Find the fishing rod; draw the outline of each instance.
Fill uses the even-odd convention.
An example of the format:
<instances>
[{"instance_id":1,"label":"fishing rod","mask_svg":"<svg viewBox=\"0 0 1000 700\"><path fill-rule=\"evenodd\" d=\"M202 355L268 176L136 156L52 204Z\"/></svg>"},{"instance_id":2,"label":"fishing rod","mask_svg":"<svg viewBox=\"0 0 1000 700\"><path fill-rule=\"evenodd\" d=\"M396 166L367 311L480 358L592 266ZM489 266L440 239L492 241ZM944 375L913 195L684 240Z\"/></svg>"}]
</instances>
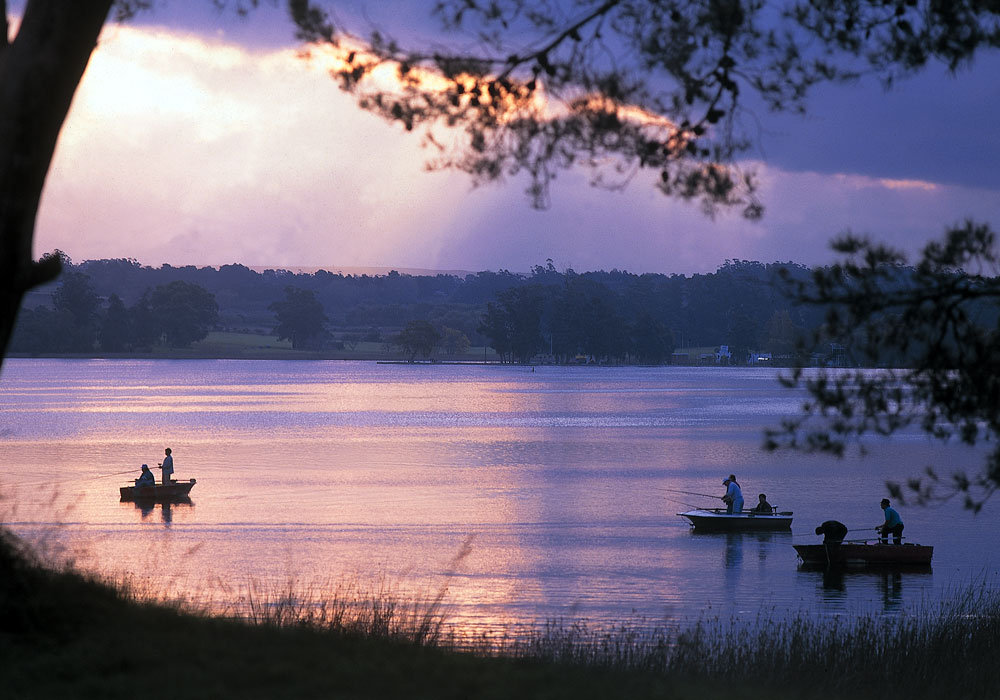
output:
<instances>
[{"instance_id":1,"label":"fishing rod","mask_svg":"<svg viewBox=\"0 0 1000 700\"><path fill-rule=\"evenodd\" d=\"M876 530L877 528L872 527L870 528L852 528L847 530L847 532L868 532ZM802 537L812 537L823 536L810 533L801 533L792 536L797 538ZM850 540L853 541L859 542L865 540ZM848 540L843 540L844 542L848 542Z\"/></svg>"},{"instance_id":2,"label":"fishing rod","mask_svg":"<svg viewBox=\"0 0 1000 700\"><path fill-rule=\"evenodd\" d=\"M698 509L702 508L702 506L692 504L681 501L675 498L666 497L666 500L682 505L689 508Z\"/></svg>"},{"instance_id":3,"label":"fishing rod","mask_svg":"<svg viewBox=\"0 0 1000 700\"><path fill-rule=\"evenodd\" d=\"M672 492L698 496L716 499L722 498L716 494L712 495L701 493L675 489L671 489L662 487L653 487L659 490L668 491Z\"/></svg>"},{"instance_id":4,"label":"fishing rod","mask_svg":"<svg viewBox=\"0 0 1000 700\"><path fill-rule=\"evenodd\" d=\"M61 484L66 483L66 479L62 478L50 479L31 481L7 482L14 486L30 486L54 484ZM75 483L82 481L87 481L108 478L121 475L135 473L135 468L123 471L104 474L76 479L71 480Z\"/></svg>"}]
</instances>

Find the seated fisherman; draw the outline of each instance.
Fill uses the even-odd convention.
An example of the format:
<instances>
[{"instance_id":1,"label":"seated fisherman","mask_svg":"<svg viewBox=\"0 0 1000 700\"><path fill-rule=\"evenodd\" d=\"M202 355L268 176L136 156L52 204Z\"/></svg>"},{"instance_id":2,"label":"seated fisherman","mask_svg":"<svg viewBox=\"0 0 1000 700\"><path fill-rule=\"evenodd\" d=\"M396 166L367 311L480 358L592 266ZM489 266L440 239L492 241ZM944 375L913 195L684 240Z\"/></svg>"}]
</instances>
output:
<instances>
[{"instance_id":1,"label":"seated fisherman","mask_svg":"<svg viewBox=\"0 0 1000 700\"><path fill-rule=\"evenodd\" d=\"M753 508L752 512L756 514L762 514L769 515L773 513L774 509L766 500L766 494L760 492L759 497L759 503Z\"/></svg>"},{"instance_id":2,"label":"seated fisherman","mask_svg":"<svg viewBox=\"0 0 1000 700\"><path fill-rule=\"evenodd\" d=\"M137 487L150 486L155 486L155 477L149 469L147 465L143 464L141 468L142 470L141 476L135 479L135 484Z\"/></svg>"}]
</instances>

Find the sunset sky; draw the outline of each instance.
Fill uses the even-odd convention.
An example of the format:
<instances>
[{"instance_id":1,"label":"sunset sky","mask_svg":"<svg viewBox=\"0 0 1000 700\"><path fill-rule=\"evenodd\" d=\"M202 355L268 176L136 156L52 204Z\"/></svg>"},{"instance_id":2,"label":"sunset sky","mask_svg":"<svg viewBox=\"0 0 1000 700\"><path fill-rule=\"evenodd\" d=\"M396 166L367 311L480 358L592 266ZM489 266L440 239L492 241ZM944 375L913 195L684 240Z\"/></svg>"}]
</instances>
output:
<instances>
[{"instance_id":1,"label":"sunset sky","mask_svg":"<svg viewBox=\"0 0 1000 700\"><path fill-rule=\"evenodd\" d=\"M972 68L951 76L938 67L887 92L873 81L818 91L805 118L762 114L758 169L766 211L762 222L745 222L733 211L708 220L696 205L669 200L648 184L656 174L637 178L624 193L591 189L586 172L561 174L552 187L552 206L544 212L531 209L522 179L477 189L460 173L426 173L419 136L360 111L321 67L301 58L283 5L265 4L245 19L216 11L206 2L164 2L132 24L107 26L79 90L59 143L42 201L35 244L35 256L59 248L75 260L128 257L147 264L295 267L526 271L550 258L558 269L680 273L711 272L729 258L819 264L830 260L828 240L850 228L912 251L949 225L970 217L1000 226L1000 82L1000 55L980 56ZM413 27L415 10L434 3L370 2L368 20ZM340 3L348 15L361 3Z\"/></svg>"}]
</instances>

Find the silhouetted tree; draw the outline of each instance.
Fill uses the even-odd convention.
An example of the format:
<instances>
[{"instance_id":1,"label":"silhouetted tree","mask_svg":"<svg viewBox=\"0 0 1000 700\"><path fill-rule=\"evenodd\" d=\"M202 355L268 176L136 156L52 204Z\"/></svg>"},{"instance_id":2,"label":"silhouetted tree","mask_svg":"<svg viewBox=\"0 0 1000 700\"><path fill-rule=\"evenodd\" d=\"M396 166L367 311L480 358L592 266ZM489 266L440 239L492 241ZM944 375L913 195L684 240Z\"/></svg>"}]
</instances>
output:
<instances>
[{"instance_id":1,"label":"silhouetted tree","mask_svg":"<svg viewBox=\"0 0 1000 700\"><path fill-rule=\"evenodd\" d=\"M800 332L795 326L787 309L773 311L764 330L765 343L764 347L774 355L790 356L795 353L800 337Z\"/></svg>"},{"instance_id":2,"label":"silhouetted tree","mask_svg":"<svg viewBox=\"0 0 1000 700\"><path fill-rule=\"evenodd\" d=\"M99 329L98 313L100 306L100 300L94 291L89 279L85 274L75 272L63 275L61 283L52 296L54 309L57 315L63 316L59 325L62 329L59 350L65 352L88 352L93 350Z\"/></svg>"},{"instance_id":3,"label":"silhouetted tree","mask_svg":"<svg viewBox=\"0 0 1000 700\"><path fill-rule=\"evenodd\" d=\"M730 351L732 356L731 364L745 365L750 352L757 349L758 343L757 325L748 308L742 304L735 303L728 308L727 327L727 338Z\"/></svg>"},{"instance_id":4,"label":"silhouetted tree","mask_svg":"<svg viewBox=\"0 0 1000 700\"><path fill-rule=\"evenodd\" d=\"M311 290L305 290L290 286L286 286L284 300L273 302L268 308L275 313L278 323L274 330L280 340L285 339L291 340L293 349L319 349L328 334L325 324L328 320L322 305Z\"/></svg>"},{"instance_id":5,"label":"silhouetted tree","mask_svg":"<svg viewBox=\"0 0 1000 700\"><path fill-rule=\"evenodd\" d=\"M133 338L128 310L117 294L113 294L109 297L107 308L100 328L99 339L101 350L108 352L120 352L131 348Z\"/></svg>"},{"instance_id":6,"label":"silhouetted tree","mask_svg":"<svg viewBox=\"0 0 1000 700\"><path fill-rule=\"evenodd\" d=\"M443 336L432 324L425 320L413 320L401 332L394 337L393 343L401 348L404 353L408 355L408 361L413 362L418 354L426 358L432 354Z\"/></svg>"},{"instance_id":7,"label":"silhouetted tree","mask_svg":"<svg viewBox=\"0 0 1000 700\"><path fill-rule=\"evenodd\" d=\"M146 290L132 307L129 307L129 324L132 334L132 344L135 349L150 349L161 341L162 333L155 318L151 302L151 290Z\"/></svg>"},{"instance_id":8,"label":"silhouetted tree","mask_svg":"<svg viewBox=\"0 0 1000 700\"><path fill-rule=\"evenodd\" d=\"M356 94L360 106L411 129L422 127L436 150L430 166L458 168L482 183L522 172L530 179L528 191L536 205L545 206L550 184L560 169L584 165L593 168L595 185L620 188L641 168L659 172L658 187L667 195L700 200L704 207L739 206L750 219L761 215L753 174L740 172L733 163L753 144L757 118L744 118L759 102L774 110L804 112L810 88L819 82L855 79L861 70L873 70L888 84L936 59L955 69L981 48L1000 46L1000 7L981 0L778 0L751 2L744 0L602 0L532 3L521 0L441 0L434 11L447 29L468 31L479 39L472 49L408 47L378 29L363 40L332 20L316 2L293 0L289 5L301 39L336 49L344 64L335 74L343 88ZM398 86L371 77L380 66L391 66L398 77ZM465 132L453 151L442 145L455 142L454 126Z\"/></svg>"},{"instance_id":9,"label":"silhouetted tree","mask_svg":"<svg viewBox=\"0 0 1000 700\"><path fill-rule=\"evenodd\" d=\"M65 319L64 315L58 314L48 307L40 306L34 309L24 309L19 317L16 331L11 341L10 351L21 353L34 354L58 352L61 346L62 323Z\"/></svg>"},{"instance_id":10,"label":"silhouetted tree","mask_svg":"<svg viewBox=\"0 0 1000 700\"><path fill-rule=\"evenodd\" d=\"M497 340L502 347L507 347L512 360L521 363L526 363L543 348L544 344L541 334L541 323L543 303L543 289L536 285L508 289L498 295L498 310L503 320L502 327L505 337ZM499 354L499 348L493 346Z\"/></svg>"},{"instance_id":11,"label":"silhouetted tree","mask_svg":"<svg viewBox=\"0 0 1000 700\"><path fill-rule=\"evenodd\" d=\"M22 297L29 289L52 280L59 274L61 263L59 256L46 256L34 263L31 255L36 216L43 186L59 133L75 92L112 4L112 0L94 0L66 3L55 0L32 0L26 4L15 39L10 40L6 1L0 0L4 33L0 40L0 191L3 195L0 199L0 349L6 352Z\"/></svg>"},{"instance_id":12,"label":"silhouetted tree","mask_svg":"<svg viewBox=\"0 0 1000 700\"><path fill-rule=\"evenodd\" d=\"M218 307L213 295L199 285L178 280L154 289L150 297L150 307L155 324L161 331L164 344L170 347L180 348L187 347L195 341L203 339L214 326L218 318Z\"/></svg>"},{"instance_id":13,"label":"silhouetted tree","mask_svg":"<svg viewBox=\"0 0 1000 700\"><path fill-rule=\"evenodd\" d=\"M430 130L426 142L440 148L433 165L460 168L480 182L526 172L532 199L542 205L557 170L579 164L596 167L595 184L619 188L643 167L660 172L659 188L668 195L700 200L705 207L740 206L749 218L761 215L753 174L739 172L732 163L750 146L752 135L741 131L743 102L752 93L774 109L804 111L809 89L818 82L851 78L867 64L888 83L937 59L952 69L971 59L979 49L1000 45L999 7L979 0L856 0L794 0L750 3L743 0L609 0L580 3L527 3L523 0L442 0L433 7L447 28L475 28L480 50L470 53L443 48L407 50L380 31L361 42L308 0L289 0L288 7L299 39L334 46L345 63L336 74L344 87L357 93L359 105L412 129L420 125ZM113 6L120 20L152 5L149 0L27 0L15 38L10 38L6 1L0 0L5 29L0 46L0 273L0 347L5 353L25 291L56 278L62 265L54 255L33 263L31 254L38 203L61 126L102 27ZM396 66L400 88L387 91L367 78L384 63ZM434 138L433 126L461 129L466 139ZM426 70L443 79L442 88L421 79ZM232 3L242 13L256 0ZM456 143L458 150L446 151L442 143Z\"/></svg>"},{"instance_id":14,"label":"silhouetted tree","mask_svg":"<svg viewBox=\"0 0 1000 700\"><path fill-rule=\"evenodd\" d=\"M893 361L887 369L808 373L797 370L787 378L788 385L805 387L812 397L801 415L768 432L766 445L770 448L786 447L844 455L847 445L867 434L887 436L914 425L941 442L957 440L970 445L982 442L990 446L982 465L974 474L958 469L943 479L932 466L922 476L909 479L905 486L889 481L888 488L900 500L908 492L920 503L961 494L967 507L977 511L1000 486L1000 279L996 235L989 226L970 222L947 231L944 240L928 243L915 267L907 267L905 257L897 251L854 236L844 236L835 246L845 256L842 263L815 270L811 283L793 282L792 292L800 301L829 308L821 333L828 337L860 332L865 344L855 349L871 362Z\"/></svg>"},{"instance_id":15,"label":"silhouetted tree","mask_svg":"<svg viewBox=\"0 0 1000 700\"><path fill-rule=\"evenodd\" d=\"M634 358L638 363L655 365L664 363L671 357L674 347L670 331L665 324L654 318L648 313L643 313L632 323L630 335L631 339L631 352Z\"/></svg>"},{"instance_id":16,"label":"silhouetted tree","mask_svg":"<svg viewBox=\"0 0 1000 700\"><path fill-rule=\"evenodd\" d=\"M499 302L488 302L480 324L476 330L485 337L488 344L500 358L501 363L512 361L511 353L512 349L511 340L512 333L509 326L510 320L509 315Z\"/></svg>"},{"instance_id":17,"label":"silhouetted tree","mask_svg":"<svg viewBox=\"0 0 1000 700\"><path fill-rule=\"evenodd\" d=\"M441 345L446 354L453 355L458 355L466 353L470 346L470 342L466 335L460 331L454 328L444 327L442 330L442 336Z\"/></svg>"}]
</instances>

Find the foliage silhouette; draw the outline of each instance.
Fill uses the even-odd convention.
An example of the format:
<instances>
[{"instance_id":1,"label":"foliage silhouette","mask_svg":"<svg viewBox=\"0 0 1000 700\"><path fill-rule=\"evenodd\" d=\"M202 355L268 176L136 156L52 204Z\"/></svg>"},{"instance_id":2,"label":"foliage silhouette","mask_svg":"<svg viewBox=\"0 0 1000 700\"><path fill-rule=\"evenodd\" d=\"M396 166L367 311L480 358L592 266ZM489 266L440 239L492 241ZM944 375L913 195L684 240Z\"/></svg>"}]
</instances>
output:
<instances>
[{"instance_id":1,"label":"foliage silhouette","mask_svg":"<svg viewBox=\"0 0 1000 700\"><path fill-rule=\"evenodd\" d=\"M889 490L898 500L908 494L920 503L961 495L967 508L977 512L1000 485L1000 328L1000 278L996 234L989 226L969 221L948 230L942 240L928 243L915 267L908 267L902 253L857 236L846 235L835 244L845 259L831 267L815 270L810 282L789 281L790 292L803 302L828 308L821 332L826 337L849 339L868 366L879 365L884 369L810 373L797 370L785 379L789 386L806 387L811 397L802 414L767 434L767 448L788 447L843 455L848 445L869 434L888 436L914 425L938 441L990 445L980 469L972 474L958 468L942 480L933 466L904 484L889 482Z\"/></svg>"},{"instance_id":2,"label":"foliage silhouette","mask_svg":"<svg viewBox=\"0 0 1000 700\"><path fill-rule=\"evenodd\" d=\"M327 335L325 324L328 320L322 305L315 295L313 291L287 286L285 290L285 299L273 302L269 307L277 317L275 332L279 340L291 340L293 349L315 349L321 346Z\"/></svg>"},{"instance_id":3,"label":"foliage silhouette","mask_svg":"<svg viewBox=\"0 0 1000 700\"><path fill-rule=\"evenodd\" d=\"M408 357L409 361L413 362L417 355L427 358L431 356L443 337L442 333L426 320L413 320L401 332L394 337L393 343L399 346Z\"/></svg>"}]
</instances>

